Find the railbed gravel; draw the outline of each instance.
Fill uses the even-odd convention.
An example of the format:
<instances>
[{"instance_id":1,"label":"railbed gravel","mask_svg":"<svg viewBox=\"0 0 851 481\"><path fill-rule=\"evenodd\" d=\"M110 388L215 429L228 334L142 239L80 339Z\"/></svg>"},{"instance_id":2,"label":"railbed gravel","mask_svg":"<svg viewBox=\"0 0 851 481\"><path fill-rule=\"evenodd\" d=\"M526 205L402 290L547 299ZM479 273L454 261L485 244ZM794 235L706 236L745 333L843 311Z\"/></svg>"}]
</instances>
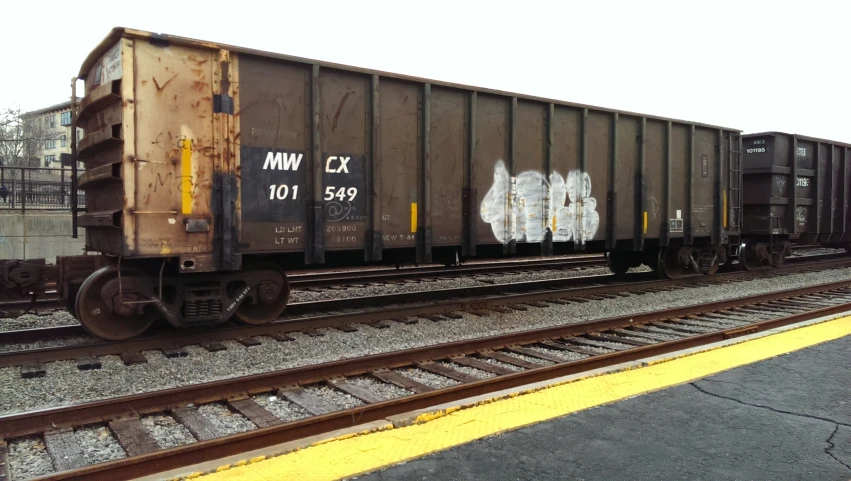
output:
<instances>
[{"instance_id":1,"label":"railbed gravel","mask_svg":"<svg viewBox=\"0 0 851 481\"><path fill-rule=\"evenodd\" d=\"M524 371L524 369L520 367L490 358L483 357L481 358L476 358L479 360L489 364L507 369L513 371L517 372Z\"/></svg>"},{"instance_id":2,"label":"railbed gravel","mask_svg":"<svg viewBox=\"0 0 851 481\"><path fill-rule=\"evenodd\" d=\"M13 318L0 318L0 331L5 331L29 329L74 325L79 323L68 311L62 310L56 310L44 315L26 314Z\"/></svg>"},{"instance_id":3,"label":"railbed gravel","mask_svg":"<svg viewBox=\"0 0 851 481\"><path fill-rule=\"evenodd\" d=\"M38 437L27 437L15 439L9 442L8 446L9 450L9 465L11 477L13 481L33 478L55 472L55 469L42 439Z\"/></svg>"},{"instance_id":4,"label":"railbed gravel","mask_svg":"<svg viewBox=\"0 0 851 481\"><path fill-rule=\"evenodd\" d=\"M471 367L461 365L451 362L442 361L438 363L444 366L474 377L480 379L486 379L491 378L497 376L494 374L486 371Z\"/></svg>"},{"instance_id":5,"label":"railbed gravel","mask_svg":"<svg viewBox=\"0 0 851 481\"><path fill-rule=\"evenodd\" d=\"M271 393L265 393L251 397L255 402L285 422L293 421L306 418L312 415L299 406L275 395Z\"/></svg>"},{"instance_id":6,"label":"railbed gravel","mask_svg":"<svg viewBox=\"0 0 851 481\"><path fill-rule=\"evenodd\" d=\"M566 361L570 361L579 360L588 357L582 354L570 351L561 350L557 349L550 349L545 347L535 346L527 346L528 349L565 359Z\"/></svg>"},{"instance_id":7,"label":"railbed gravel","mask_svg":"<svg viewBox=\"0 0 851 481\"><path fill-rule=\"evenodd\" d=\"M309 291L295 290L291 292L290 302L309 302L313 301L403 293L489 285L493 284L512 283L596 275L608 275L612 272L606 267L578 267L576 268L540 270L525 272L508 272L503 274L487 275L478 275L441 278L419 282L389 282L385 285L370 285L363 287L349 287L345 289L322 289L318 291ZM644 266L629 270L632 272L642 272L649 269Z\"/></svg>"},{"instance_id":8,"label":"railbed gravel","mask_svg":"<svg viewBox=\"0 0 851 481\"><path fill-rule=\"evenodd\" d=\"M213 426L218 435L222 436L250 431L256 429L256 425L240 414L232 412L222 403L211 403L199 406L198 410Z\"/></svg>"},{"instance_id":9,"label":"railbed gravel","mask_svg":"<svg viewBox=\"0 0 851 481\"><path fill-rule=\"evenodd\" d=\"M543 366L551 365L555 364L554 362L542 359L535 357L525 355L511 352L505 352L506 355L525 361Z\"/></svg>"},{"instance_id":10,"label":"railbed gravel","mask_svg":"<svg viewBox=\"0 0 851 481\"><path fill-rule=\"evenodd\" d=\"M91 425L76 429L74 434L77 442L82 449L84 457L88 464L98 464L117 459L126 457L126 454L107 426L99 424L100 425Z\"/></svg>"},{"instance_id":11,"label":"railbed gravel","mask_svg":"<svg viewBox=\"0 0 851 481\"><path fill-rule=\"evenodd\" d=\"M160 447L164 449L190 444L197 442L195 438L187 428L168 415L153 415L141 417L141 423L148 431Z\"/></svg>"},{"instance_id":12,"label":"railbed gravel","mask_svg":"<svg viewBox=\"0 0 851 481\"><path fill-rule=\"evenodd\" d=\"M398 373L420 383L435 389L439 389L448 387L459 384L457 381L422 370L418 368L403 368L394 370Z\"/></svg>"},{"instance_id":13,"label":"railbed gravel","mask_svg":"<svg viewBox=\"0 0 851 481\"><path fill-rule=\"evenodd\" d=\"M364 402L350 395L326 386L306 386L303 390L307 393L325 401L326 402L341 409L349 409L363 405Z\"/></svg>"},{"instance_id":14,"label":"railbed gravel","mask_svg":"<svg viewBox=\"0 0 851 481\"><path fill-rule=\"evenodd\" d=\"M358 377L349 378L348 381L361 387L366 388L387 399L393 399L407 396L413 394L412 392L392 384L379 381L366 376L356 376Z\"/></svg>"},{"instance_id":15,"label":"railbed gravel","mask_svg":"<svg viewBox=\"0 0 851 481\"><path fill-rule=\"evenodd\" d=\"M211 353L198 346L187 346L188 357L168 359L159 351L146 351L148 363L125 367L117 356L102 356L102 370L79 371L73 361L46 363L46 377L25 380L20 378L20 367L0 368L0 415L168 388L374 354L550 326L582 322L590 320L699 304L810 285L851 279L851 267L827 271L795 274L772 278L623 297L592 302L550 306L481 317L463 313L461 319L438 322L422 320L412 326L394 322L386 330L364 325L358 332L348 333L328 328L324 337L312 337L299 333L292 334L294 341L282 343L260 336L261 346L247 347L233 341L223 341L228 350ZM685 336L671 331L649 328L653 332L679 337ZM444 378L441 382L446 385L450 382Z\"/></svg>"}]
</instances>

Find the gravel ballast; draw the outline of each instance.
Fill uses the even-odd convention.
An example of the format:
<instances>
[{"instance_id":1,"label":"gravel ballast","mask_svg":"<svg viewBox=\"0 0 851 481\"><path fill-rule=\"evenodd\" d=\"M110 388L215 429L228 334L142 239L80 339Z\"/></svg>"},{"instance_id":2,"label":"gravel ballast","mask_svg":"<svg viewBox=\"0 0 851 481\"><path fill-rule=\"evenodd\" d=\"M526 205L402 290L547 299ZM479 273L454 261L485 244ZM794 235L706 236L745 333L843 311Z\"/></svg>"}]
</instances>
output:
<instances>
[{"instance_id":1,"label":"gravel ballast","mask_svg":"<svg viewBox=\"0 0 851 481\"><path fill-rule=\"evenodd\" d=\"M203 405L198 407L198 412L202 414L213 426L216 432L220 436L231 435L256 429L256 426L249 420L240 414L232 412L222 403L213 403Z\"/></svg>"},{"instance_id":2,"label":"gravel ballast","mask_svg":"<svg viewBox=\"0 0 851 481\"><path fill-rule=\"evenodd\" d=\"M310 414L299 406L270 393L265 393L251 397L256 403L276 416L283 421L287 422L310 417Z\"/></svg>"},{"instance_id":3,"label":"gravel ballast","mask_svg":"<svg viewBox=\"0 0 851 481\"><path fill-rule=\"evenodd\" d=\"M810 285L851 279L851 268L834 270L790 275L765 279L624 297L591 302L559 305L480 317L464 313L461 319L437 322L422 319L412 326L392 321L386 330L365 326L352 334L328 328L324 337L312 337L294 332L292 342L279 342L263 337L261 345L249 347L230 341L223 342L229 349L211 353L198 346L187 346L188 357L168 359L159 351L146 351L149 363L126 367L117 356L102 356L102 370L79 371L72 360L45 364L46 377L25 380L20 378L20 367L0 368L0 415L168 388L289 368L423 346L623 315L657 311L668 308L699 304ZM454 384L453 381L423 372L400 369L402 373L424 384L436 387ZM650 327L650 331L672 338L685 335ZM545 362L529 359L540 364Z\"/></svg>"},{"instance_id":4,"label":"gravel ballast","mask_svg":"<svg viewBox=\"0 0 851 481\"><path fill-rule=\"evenodd\" d=\"M43 441L37 437L18 438L8 443L9 453L9 467L12 480L28 479L52 473L55 471L54 467Z\"/></svg>"},{"instance_id":5,"label":"gravel ballast","mask_svg":"<svg viewBox=\"0 0 851 481\"><path fill-rule=\"evenodd\" d=\"M170 416L164 415L153 415L144 417L141 420L142 425L147 429L160 447L164 449L195 443L196 440L189 430Z\"/></svg>"},{"instance_id":6,"label":"gravel ballast","mask_svg":"<svg viewBox=\"0 0 851 481\"><path fill-rule=\"evenodd\" d=\"M84 456L88 464L97 464L126 457L126 454L107 426L103 425L94 425L75 429L75 437L80 447L82 448Z\"/></svg>"}]
</instances>

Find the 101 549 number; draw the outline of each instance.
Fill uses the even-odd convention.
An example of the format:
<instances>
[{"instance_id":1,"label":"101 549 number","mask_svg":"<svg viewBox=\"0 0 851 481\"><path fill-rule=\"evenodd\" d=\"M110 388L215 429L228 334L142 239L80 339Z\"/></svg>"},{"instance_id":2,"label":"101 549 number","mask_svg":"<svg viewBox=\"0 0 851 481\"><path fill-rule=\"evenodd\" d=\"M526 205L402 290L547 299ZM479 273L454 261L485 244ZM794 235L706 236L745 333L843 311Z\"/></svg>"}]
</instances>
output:
<instances>
[{"instance_id":1,"label":"101 549 number","mask_svg":"<svg viewBox=\"0 0 851 481\"><path fill-rule=\"evenodd\" d=\"M348 187L350 188L343 187L327 186L325 190L324 196L324 200L329 201L335 199L352 201L356 198L358 191L356 187Z\"/></svg>"}]
</instances>

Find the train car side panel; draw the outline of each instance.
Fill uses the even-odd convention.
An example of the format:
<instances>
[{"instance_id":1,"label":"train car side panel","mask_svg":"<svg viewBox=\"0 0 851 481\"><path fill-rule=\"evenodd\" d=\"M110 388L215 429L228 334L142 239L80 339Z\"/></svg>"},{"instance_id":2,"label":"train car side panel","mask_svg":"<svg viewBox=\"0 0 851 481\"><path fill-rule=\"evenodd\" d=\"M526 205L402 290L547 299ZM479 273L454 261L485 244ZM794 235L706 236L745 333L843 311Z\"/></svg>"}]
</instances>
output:
<instances>
[{"instance_id":1,"label":"train car side panel","mask_svg":"<svg viewBox=\"0 0 851 481\"><path fill-rule=\"evenodd\" d=\"M366 249L367 214L366 169L368 153L366 140L369 136L367 121L368 92L370 88L369 77L362 74L323 68L320 72L321 108L321 165L317 166L322 172L322 186L321 193L325 248L329 250Z\"/></svg>"},{"instance_id":2,"label":"train car side panel","mask_svg":"<svg viewBox=\"0 0 851 481\"><path fill-rule=\"evenodd\" d=\"M548 195L550 191L550 185L546 177L544 161L547 111L543 103L525 101L518 101L515 111L514 141L516 175L514 206L516 212L515 231L516 242L533 243L542 243L545 239L547 220Z\"/></svg>"},{"instance_id":3,"label":"train car side panel","mask_svg":"<svg viewBox=\"0 0 851 481\"><path fill-rule=\"evenodd\" d=\"M514 174L513 156L509 155L509 120L510 102L508 98L486 95L478 95L476 110L476 155L473 168L475 172L475 186L480 198L478 205L477 245L502 244L508 249L513 239L513 225L510 205L512 185L512 178Z\"/></svg>"},{"instance_id":4,"label":"train car side panel","mask_svg":"<svg viewBox=\"0 0 851 481\"><path fill-rule=\"evenodd\" d=\"M667 220L663 220L664 208L666 202L664 186L666 172L665 167L666 123L648 119L646 123L646 130L644 135L645 149L645 175L644 173L646 196L644 210L647 219L643 230L646 239L657 239L662 237L662 230L667 227Z\"/></svg>"},{"instance_id":5,"label":"train car side panel","mask_svg":"<svg viewBox=\"0 0 851 481\"><path fill-rule=\"evenodd\" d=\"M461 244L463 215L462 210L463 203L464 165L466 142L466 107L466 99L463 91L443 88L433 88L431 92L431 109L430 156L432 181L430 185L431 189L431 210L432 246L457 246Z\"/></svg>"},{"instance_id":6,"label":"train car side panel","mask_svg":"<svg viewBox=\"0 0 851 481\"><path fill-rule=\"evenodd\" d=\"M270 62L258 57L243 55L240 59L239 119L241 128L239 133L241 201L241 240L244 252L263 251L295 252L304 250L308 244L306 231L310 183L307 174L310 161L309 149L310 135L308 127L310 89L310 70L303 65L281 62Z\"/></svg>"},{"instance_id":7,"label":"train car side panel","mask_svg":"<svg viewBox=\"0 0 851 481\"><path fill-rule=\"evenodd\" d=\"M589 134L587 139L585 171L590 178L590 188L584 195L582 212L584 230L583 234L586 241L605 241L607 232L608 204L606 200L610 187L609 166L612 154L612 115L604 112L589 110L587 125Z\"/></svg>"},{"instance_id":8,"label":"train car side panel","mask_svg":"<svg viewBox=\"0 0 851 481\"><path fill-rule=\"evenodd\" d=\"M414 247L418 215L418 161L419 157L420 125L419 111L420 107L420 90L418 84L391 79L381 79L379 84L381 120L380 162L375 168L379 172L380 186L374 186L380 191L382 243L385 248Z\"/></svg>"},{"instance_id":9,"label":"train car side panel","mask_svg":"<svg viewBox=\"0 0 851 481\"><path fill-rule=\"evenodd\" d=\"M618 138L615 182L617 195L616 218L616 235L618 240L633 240L635 235L636 215L636 204L638 199L636 195L636 180L639 155L640 119L636 117L621 115L618 119Z\"/></svg>"}]
</instances>

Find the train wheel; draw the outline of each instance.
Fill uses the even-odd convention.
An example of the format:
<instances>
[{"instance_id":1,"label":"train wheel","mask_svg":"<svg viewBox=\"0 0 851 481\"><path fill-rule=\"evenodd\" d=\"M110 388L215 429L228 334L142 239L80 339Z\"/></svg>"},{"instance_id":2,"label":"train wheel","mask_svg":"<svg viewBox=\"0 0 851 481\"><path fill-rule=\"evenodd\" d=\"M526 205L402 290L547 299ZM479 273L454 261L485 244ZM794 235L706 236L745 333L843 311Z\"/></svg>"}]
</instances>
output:
<instances>
[{"instance_id":1,"label":"train wheel","mask_svg":"<svg viewBox=\"0 0 851 481\"><path fill-rule=\"evenodd\" d=\"M285 273L276 266L268 264L256 264L246 266L245 271L250 274L262 276L262 280L258 284L257 292L260 298L255 300L257 302L245 302L238 308L234 314L237 320L245 324L265 324L274 320L282 314L288 303L290 292L288 281Z\"/></svg>"},{"instance_id":2,"label":"train wheel","mask_svg":"<svg viewBox=\"0 0 851 481\"><path fill-rule=\"evenodd\" d=\"M146 331L154 321L154 316L145 313L139 314L136 305L121 303L117 295L112 299L105 299L103 294L104 288L108 282L118 279L118 266L112 265L97 270L84 280L77 292L75 304L75 313L83 327L93 335L110 340L123 340L135 337ZM143 274L127 267L121 269L122 279ZM125 299L134 301L139 299L127 295Z\"/></svg>"},{"instance_id":3,"label":"train wheel","mask_svg":"<svg viewBox=\"0 0 851 481\"><path fill-rule=\"evenodd\" d=\"M630 269L630 265L627 259L625 259L625 256L612 252L606 252L606 260L608 268L616 275L623 275Z\"/></svg>"},{"instance_id":4,"label":"train wheel","mask_svg":"<svg viewBox=\"0 0 851 481\"><path fill-rule=\"evenodd\" d=\"M740 247L739 256L739 260L740 268L747 271L752 271L757 270L761 268L756 258L756 254L750 246L746 242Z\"/></svg>"},{"instance_id":5,"label":"train wheel","mask_svg":"<svg viewBox=\"0 0 851 481\"><path fill-rule=\"evenodd\" d=\"M662 277L666 277L670 279L676 279L684 277L686 274L685 268L682 267L678 259L679 252L679 248L675 247L663 247L659 252L657 266L658 264L658 271Z\"/></svg>"}]
</instances>

